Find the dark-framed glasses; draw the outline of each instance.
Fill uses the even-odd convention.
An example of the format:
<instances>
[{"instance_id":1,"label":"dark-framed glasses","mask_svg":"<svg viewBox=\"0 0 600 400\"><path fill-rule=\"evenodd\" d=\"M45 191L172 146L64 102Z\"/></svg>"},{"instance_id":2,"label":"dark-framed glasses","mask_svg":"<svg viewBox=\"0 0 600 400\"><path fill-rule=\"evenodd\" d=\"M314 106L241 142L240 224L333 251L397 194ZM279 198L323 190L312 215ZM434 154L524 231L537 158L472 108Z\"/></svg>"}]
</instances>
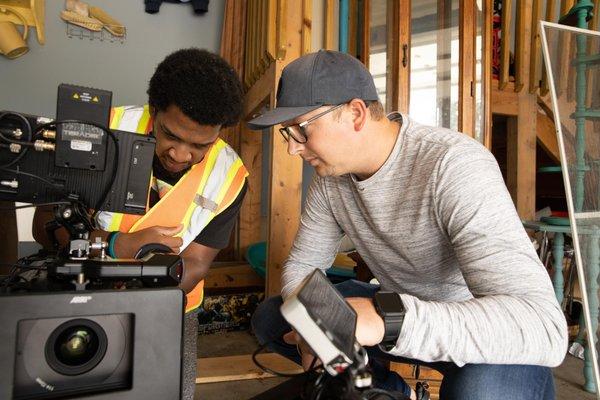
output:
<instances>
[{"instance_id":1,"label":"dark-framed glasses","mask_svg":"<svg viewBox=\"0 0 600 400\"><path fill-rule=\"evenodd\" d=\"M279 128L281 134L287 142L291 138L298 143L302 144L307 142L308 138L305 131L305 127L319 118L341 107L347 103L343 103L332 107L312 117L306 121L288 126Z\"/></svg>"}]
</instances>

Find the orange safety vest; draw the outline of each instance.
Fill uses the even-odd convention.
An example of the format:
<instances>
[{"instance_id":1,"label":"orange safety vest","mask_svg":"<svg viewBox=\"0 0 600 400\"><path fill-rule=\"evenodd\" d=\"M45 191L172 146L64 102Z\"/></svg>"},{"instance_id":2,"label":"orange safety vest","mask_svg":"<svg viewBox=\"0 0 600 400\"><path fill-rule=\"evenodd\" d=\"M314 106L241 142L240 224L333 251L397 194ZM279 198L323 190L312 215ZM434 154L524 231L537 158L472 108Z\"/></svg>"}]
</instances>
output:
<instances>
[{"instance_id":1,"label":"orange safety vest","mask_svg":"<svg viewBox=\"0 0 600 400\"><path fill-rule=\"evenodd\" d=\"M182 224L185 228L176 236L181 236L183 240L182 251L194 240L213 218L233 203L242 189L248 173L241 160L234 150L219 138L210 148L200 163L196 164L173 186L152 177L151 185L158 191L160 200L142 216L101 211L96 215L96 222L101 229L108 231L135 232L153 226L163 226L170 227ZM110 128L144 134L148 134L152 129L152 119L147 105L143 107L128 106L112 108ZM204 281L200 281L192 291L187 294L186 313L199 307L202 302Z\"/></svg>"}]
</instances>

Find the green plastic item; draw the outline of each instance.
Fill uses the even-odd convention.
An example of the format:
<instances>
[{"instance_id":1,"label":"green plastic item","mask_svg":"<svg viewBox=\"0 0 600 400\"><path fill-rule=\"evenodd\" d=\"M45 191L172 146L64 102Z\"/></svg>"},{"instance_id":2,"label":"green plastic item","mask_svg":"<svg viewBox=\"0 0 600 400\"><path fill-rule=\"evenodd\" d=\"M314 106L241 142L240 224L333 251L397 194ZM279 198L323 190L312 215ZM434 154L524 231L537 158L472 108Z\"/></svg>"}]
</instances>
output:
<instances>
[{"instance_id":1,"label":"green plastic item","mask_svg":"<svg viewBox=\"0 0 600 400\"><path fill-rule=\"evenodd\" d=\"M558 173L562 172L562 170L561 166L542 166L544 167L540 167L538 170L539 173Z\"/></svg>"},{"instance_id":2,"label":"green plastic item","mask_svg":"<svg viewBox=\"0 0 600 400\"><path fill-rule=\"evenodd\" d=\"M252 268L256 271L258 275L264 278L266 273L265 269L266 263L266 242L258 242L249 246L246 253L246 258ZM343 279L353 279L357 277L354 272L346 268L341 268L333 266L325 271L328 276L332 278Z\"/></svg>"},{"instance_id":3,"label":"green plastic item","mask_svg":"<svg viewBox=\"0 0 600 400\"><path fill-rule=\"evenodd\" d=\"M546 217L542 217L541 216L540 221L549 225L564 226L570 226L570 223L569 218L564 217L548 216Z\"/></svg>"}]
</instances>

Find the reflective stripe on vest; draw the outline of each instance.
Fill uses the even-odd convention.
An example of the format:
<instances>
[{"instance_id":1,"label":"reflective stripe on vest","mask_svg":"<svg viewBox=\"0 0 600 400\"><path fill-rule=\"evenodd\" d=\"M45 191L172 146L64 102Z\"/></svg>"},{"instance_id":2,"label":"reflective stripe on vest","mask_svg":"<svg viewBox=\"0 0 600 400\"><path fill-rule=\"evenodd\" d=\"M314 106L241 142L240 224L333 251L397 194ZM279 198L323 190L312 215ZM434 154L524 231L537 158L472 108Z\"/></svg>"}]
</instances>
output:
<instances>
[{"instance_id":1,"label":"reflective stripe on vest","mask_svg":"<svg viewBox=\"0 0 600 400\"><path fill-rule=\"evenodd\" d=\"M177 235L182 237L183 243L181 250L185 249L200 233L214 217L231 205L240 193L248 173L241 160L234 150L219 138L211 147L200 163L194 165L173 187L165 182L156 179L155 185L158 189L160 200L144 216L105 212L97 213L97 225L103 230L110 231L133 232L153 226L175 226L182 224L185 228ZM111 114L111 129L132 130L142 134L150 132L152 123L148 107L116 107ZM203 280L187 295L186 313L201 305L203 294Z\"/></svg>"}]
</instances>

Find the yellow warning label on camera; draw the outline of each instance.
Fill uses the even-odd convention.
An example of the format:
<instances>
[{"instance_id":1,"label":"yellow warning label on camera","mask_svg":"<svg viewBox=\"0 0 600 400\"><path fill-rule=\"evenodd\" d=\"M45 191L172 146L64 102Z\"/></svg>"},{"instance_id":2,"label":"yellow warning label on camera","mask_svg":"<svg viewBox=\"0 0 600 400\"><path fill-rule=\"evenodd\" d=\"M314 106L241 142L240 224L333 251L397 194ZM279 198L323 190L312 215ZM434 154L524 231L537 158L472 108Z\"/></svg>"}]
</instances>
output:
<instances>
[{"instance_id":1,"label":"yellow warning label on camera","mask_svg":"<svg viewBox=\"0 0 600 400\"><path fill-rule=\"evenodd\" d=\"M90 103L88 102L96 103L100 103L100 100L98 96L93 96L89 93L85 92L77 93L79 92L74 92L72 95L72 99L75 100Z\"/></svg>"}]
</instances>

